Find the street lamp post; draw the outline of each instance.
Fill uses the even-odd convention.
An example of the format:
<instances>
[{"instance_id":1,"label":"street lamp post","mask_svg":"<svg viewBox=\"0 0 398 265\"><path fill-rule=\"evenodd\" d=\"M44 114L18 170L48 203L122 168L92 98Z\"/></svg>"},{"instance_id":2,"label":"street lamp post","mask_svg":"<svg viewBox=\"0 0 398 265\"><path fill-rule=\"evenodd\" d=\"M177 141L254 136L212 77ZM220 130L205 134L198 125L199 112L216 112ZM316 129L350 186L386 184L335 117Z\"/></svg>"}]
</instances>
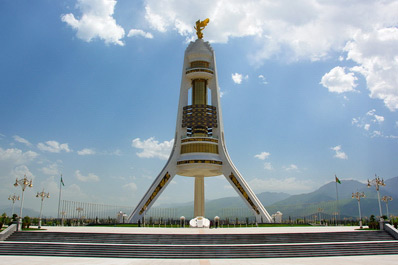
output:
<instances>
[{"instance_id":1,"label":"street lamp post","mask_svg":"<svg viewBox=\"0 0 398 265\"><path fill-rule=\"evenodd\" d=\"M379 190L380 186L385 186L384 180L379 178L375 173L375 179L371 180L368 180L368 185L367 183L368 188L375 185L378 196L379 209L380 215L380 221L384 220L383 219L382 216L382 212L380 198L380 194Z\"/></svg>"},{"instance_id":2,"label":"street lamp post","mask_svg":"<svg viewBox=\"0 0 398 265\"><path fill-rule=\"evenodd\" d=\"M365 197L365 196L364 192L354 192L356 193L352 193L352 198L355 199L353 198L357 199L358 203L359 215L360 229L364 228L362 227L362 223L361 211L360 204L360 199Z\"/></svg>"},{"instance_id":3,"label":"street lamp post","mask_svg":"<svg viewBox=\"0 0 398 265\"><path fill-rule=\"evenodd\" d=\"M12 207L12 211L11 218L14 214L14 209L15 201L20 200L20 196L16 196L14 192L14 195L10 195L8 198L8 200L11 200L13 204Z\"/></svg>"},{"instance_id":4,"label":"street lamp post","mask_svg":"<svg viewBox=\"0 0 398 265\"><path fill-rule=\"evenodd\" d=\"M61 222L61 226L64 226L64 219L67 213L64 211L62 211L61 214L61 219L62 217Z\"/></svg>"},{"instance_id":5,"label":"street lamp post","mask_svg":"<svg viewBox=\"0 0 398 265\"><path fill-rule=\"evenodd\" d=\"M78 212L79 221L78 222L82 221L81 220L81 216L82 218L81 213L83 212L83 208L82 207L77 207L79 208L76 208L77 213ZM79 222L78 225L80 225Z\"/></svg>"},{"instance_id":6,"label":"street lamp post","mask_svg":"<svg viewBox=\"0 0 398 265\"><path fill-rule=\"evenodd\" d=\"M39 223L38 227L39 229L41 228L42 218L42 211L44 198L50 198L50 197L49 193L44 192L44 188L42 192L37 192L37 193L36 197L41 198L41 205L40 212Z\"/></svg>"},{"instance_id":7,"label":"street lamp post","mask_svg":"<svg viewBox=\"0 0 398 265\"><path fill-rule=\"evenodd\" d=\"M322 208L318 208L318 213L320 225L321 225L321 212L323 212L323 209Z\"/></svg>"},{"instance_id":8,"label":"street lamp post","mask_svg":"<svg viewBox=\"0 0 398 265\"><path fill-rule=\"evenodd\" d=\"M394 199L390 196L383 196L382 198L382 202L383 200L386 204L387 216L388 219L389 217L389 212L388 205L388 201L392 201Z\"/></svg>"},{"instance_id":9,"label":"street lamp post","mask_svg":"<svg viewBox=\"0 0 398 265\"><path fill-rule=\"evenodd\" d=\"M334 222L335 220L335 226L339 225L337 224L337 220L338 212L333 212Z\"/></svg>"},{"instance_id":10,"label":"street lamp post","mask_svg":"<svg viewBox=\"0 0 398 265\"><path fill-rule=\"evenodd\" d=\"M22 228L22 215L24 196L24 192L27 186L28 187L33 187L32 180L28 180L28 179L25 174L23 179L19 179L17 178L15 183L14 184L15 187L20 186L21 186L22 190L22 196L21 201L20 214L18 220L18 230L19 232Z\"/></svg>"}]
</instances>

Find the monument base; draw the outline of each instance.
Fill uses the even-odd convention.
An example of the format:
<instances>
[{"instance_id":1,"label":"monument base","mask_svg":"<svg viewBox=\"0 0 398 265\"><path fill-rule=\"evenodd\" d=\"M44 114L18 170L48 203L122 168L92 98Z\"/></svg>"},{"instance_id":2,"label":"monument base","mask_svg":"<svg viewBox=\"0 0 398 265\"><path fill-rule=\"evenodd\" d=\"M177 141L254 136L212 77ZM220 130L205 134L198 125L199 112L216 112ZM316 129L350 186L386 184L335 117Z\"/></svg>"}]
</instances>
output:
<instances>
[{"instance_id":1,"label":"monument base","mask_svg":"<svg viewBox=\"0 0 398 265\"><path fill-rule=\"evenodd\" d=\"M210 224L210 220L204 217L200 216L199 216L195 218L190 220L189 225L190 223L190 227L199 228L209 228Z\"/></svg>"}]
</instances>

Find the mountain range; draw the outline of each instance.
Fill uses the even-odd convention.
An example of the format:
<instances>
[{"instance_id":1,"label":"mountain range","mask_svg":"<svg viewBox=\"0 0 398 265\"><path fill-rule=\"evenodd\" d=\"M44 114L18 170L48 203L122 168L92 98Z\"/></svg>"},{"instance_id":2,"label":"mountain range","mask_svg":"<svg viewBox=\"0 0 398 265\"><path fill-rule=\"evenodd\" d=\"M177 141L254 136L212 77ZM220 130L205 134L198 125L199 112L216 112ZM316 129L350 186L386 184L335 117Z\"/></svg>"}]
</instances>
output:
<instances>
[{"instance_id":1,"label":"mountain range","mask_svg":"<svg viewBox=\"0 0 398 265\"><path fill-rule=\"evenodd\" d=\"M361 199L360 203L362 216L379 215L379 206L377 196L377 192L374 186L368 187L366 183L362 183L355 180L341 180L341 185L334 182L327 183L313 192L296 195L291 195L281 192L263 192L256 195L270 214L274 214L278 211L282 212L284 219L290 218L294 219L301 218L311 219L319 216L323 219L332 219L333 215L337 212L339 213L339 218L356 218L359 216L358 209L358 201L352 198L352 192L364 192L366 197ZM205 206L206 217L211 219L215 216L249 216L251 212L240 197L227 197L206 201ZM385 196L390 196L394 199L388 203L389 214L398 216L398 176L384 181L386 185L380 187L380 197ZM179 216L185 216L189 218L193 216L193 201L186 203L174 203L162 204L156 208L166 208L173 209L174 215ZM38 212L31 209L25 208L24 215L33 216L39 216ZM382 211L383 215L387 215L386 203L381 201ZM1 213L4 212L11 213L11 207L2 207ZM19 208L15 206L15 212L19 213ZM151 215L150 210L147 215Z\"/></svg>"},{"instance_id":2,"label":"mountain range","mask_svg":"<svg viewBox=\"0 0 398 265\"><path fill-rule=\"evenodd\" d=\"M366 182L365 184L355 180L341 180L341 184L334 182L327 183L315 191L308 193L296 195L290 195L286 193L264 192L256 195L270 214L274 214L278 211L282 212L284 218L290 218L294 219L301 218L305 218L310 219L320 215L321 219L331 219L337 211L339 214L339 218L355 218L359 216L358 205L358 201L352 198L352 192L365 192L365 198L361 198L360 204L361 208L362 216L379 215L379 206L377 196L377 192L374 186L368 187ZM214 216L251 214L241 198L237 197L229 197L206 201L205 209L207 218L213 218ZM380 186L380 197L385 196L390 196L394 199L388 203L389 214L398 215L398 176L385 181L386 186ZM193 215L193 202L188 203L176 204L163 204L158 207L163 208L176 208L178 216L185 216L189 217ZM387 215L386 203L381 201L382 211L383 215Z\"/></svg>"}]
</instances>

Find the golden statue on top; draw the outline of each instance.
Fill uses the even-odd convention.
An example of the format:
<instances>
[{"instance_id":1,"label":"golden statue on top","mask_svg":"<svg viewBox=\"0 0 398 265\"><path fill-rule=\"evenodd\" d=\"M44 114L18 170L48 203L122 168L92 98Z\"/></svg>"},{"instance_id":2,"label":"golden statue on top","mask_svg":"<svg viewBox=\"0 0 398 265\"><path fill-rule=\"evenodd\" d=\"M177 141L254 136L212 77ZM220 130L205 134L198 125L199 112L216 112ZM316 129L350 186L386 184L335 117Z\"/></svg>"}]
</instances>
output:
<instances>
[{"instance_id":1,"label":"golden statue on top","mask_svg":"<svg viewBox=\"0 0 398 265\"><path fill-rule=\"evenodd\" d=\"M203 35L202 30L206 27L210 20L209 19L208 17L207 19L206 19L202 21L198 20L197 22L196 20L196 26L193 28L195 28L197 32L196 33L199 39L202 39L203 37Z\"/></svg>"}]
</instances>

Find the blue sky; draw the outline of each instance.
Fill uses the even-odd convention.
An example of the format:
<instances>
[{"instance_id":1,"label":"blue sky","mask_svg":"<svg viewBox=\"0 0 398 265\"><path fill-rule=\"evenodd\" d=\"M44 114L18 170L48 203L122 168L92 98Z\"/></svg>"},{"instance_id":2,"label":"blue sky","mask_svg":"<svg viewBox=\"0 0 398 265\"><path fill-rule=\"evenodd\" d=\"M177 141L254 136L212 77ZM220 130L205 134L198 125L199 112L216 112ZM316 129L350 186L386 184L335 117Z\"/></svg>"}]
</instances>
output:
<instances>
[{"instance_id":1,"label":"blue sky","mask_svg":"<svg viewBox=\"0 0 398 265\"><path fill-rule=\"evenodd\" d=\"M193 26L197 19L211 18L203 39L210 41L216 56L227 147L233 161L255 192L274 191L296 194L311 191L333 180L336 173L339 178L363 181L377 174L387 179L398 175L398 58L398 1L294 1L207 1L125 1L87 0L53 1L48 0L22 1L1 0L0 5L1 40L0 69L0 206L9 207L8 195L22 192L13 186L16 177L21 178L24 174L33 179L34 187L26 192L26 207L38 210L41 202L32 196L43 188L53 196L46 203L45 214L55 214L57 210L60 174L64 179L63 199L134 207L164 165L173 141L184 51L190 41L195 39ZM193 200L193 179L177 176L158 200L158 204L174 201L184 202ZM206 178L206 199L237 195L222 177Z\"/></svg>"}]
</instances>

